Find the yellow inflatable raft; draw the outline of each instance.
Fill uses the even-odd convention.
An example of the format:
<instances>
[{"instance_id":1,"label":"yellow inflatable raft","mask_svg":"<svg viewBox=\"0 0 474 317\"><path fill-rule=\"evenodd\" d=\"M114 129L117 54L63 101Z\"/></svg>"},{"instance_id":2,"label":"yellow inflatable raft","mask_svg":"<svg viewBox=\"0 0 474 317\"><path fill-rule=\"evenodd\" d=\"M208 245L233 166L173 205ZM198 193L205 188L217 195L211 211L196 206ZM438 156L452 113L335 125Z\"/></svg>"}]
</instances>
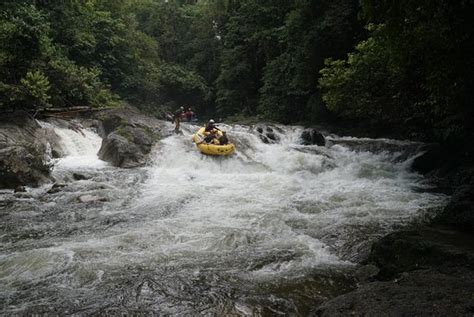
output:
<instances>
[{"instance_id":1,"label":"yellow inflatable raft","mask_svg":"<svg viewBox=\"0 0 474 317\"><path fill-rule=\"evenodd\" d=\"M221 145L204 143L203 141L206 136L204 127L198 130L193 136L193 140L197 146L201 153L209 155L228 155L232 154L235 150L235 146L232 142L225 145ZM219 129L217 132L218 137L222 136L222 133Z\"/></svg>"}]
</instances>

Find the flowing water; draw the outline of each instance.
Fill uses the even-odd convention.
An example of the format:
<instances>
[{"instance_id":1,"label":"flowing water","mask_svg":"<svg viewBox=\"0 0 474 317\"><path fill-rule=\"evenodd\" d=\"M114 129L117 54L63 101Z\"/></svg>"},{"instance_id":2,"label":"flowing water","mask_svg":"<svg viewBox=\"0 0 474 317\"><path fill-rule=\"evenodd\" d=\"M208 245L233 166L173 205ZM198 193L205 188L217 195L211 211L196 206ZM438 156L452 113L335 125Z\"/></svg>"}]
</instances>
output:
<instances>
[{"instance_id":1,"label":"flowing water","mask_svg":"<svg viewBox=\"0 0 474 317\"><path fill-rule=\"evenodd\" d=\"M392 230L429 217L446 203L446 197L429 191L429 186L423 178L408 169L420 144L400 141L329 137L326 147L300 145L301 127L273 127L278 141L272 144L263 144L256 129L246 126L224 126L237 146L237 153L230 157L212 157L200 155L190 139L197 126L185 126L183 135L174 135L163 139L155 147L148 166L136 169L121 169L112 167L96 158L101 141L98 135L88 130L78 131L56 128L69 155L54 162L54 176L61 185L51 189L51 185L28 189L27 193L0 192L1 241L0 264L0 308L3 314L61 314L202 315L305 315L325 299L351 289L354 285L352 274L356 263L365 256L374 240Z\"/></svg>"}]
</instances>

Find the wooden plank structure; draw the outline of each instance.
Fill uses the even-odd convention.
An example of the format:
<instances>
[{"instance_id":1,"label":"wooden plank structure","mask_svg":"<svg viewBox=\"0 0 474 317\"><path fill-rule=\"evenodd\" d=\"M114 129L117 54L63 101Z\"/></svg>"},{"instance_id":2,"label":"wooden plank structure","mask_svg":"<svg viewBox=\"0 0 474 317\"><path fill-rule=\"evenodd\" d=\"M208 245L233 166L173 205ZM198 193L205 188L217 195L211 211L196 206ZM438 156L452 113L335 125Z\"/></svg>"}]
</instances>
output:
<instances>
[{"instance_id":1,"label":"wooden plank structure","mask_svg":"<svg viewBox=\"0 0 474 317\"><path fill-rule=\"evenodd\" d=\"M35 116L47 117L68 118L73 118L86 113L106 110L114 108L110 107L94 108L85 106L76 106L72 107L52 108L45 108L36 112Z\"/></svg>"}]
</instances>

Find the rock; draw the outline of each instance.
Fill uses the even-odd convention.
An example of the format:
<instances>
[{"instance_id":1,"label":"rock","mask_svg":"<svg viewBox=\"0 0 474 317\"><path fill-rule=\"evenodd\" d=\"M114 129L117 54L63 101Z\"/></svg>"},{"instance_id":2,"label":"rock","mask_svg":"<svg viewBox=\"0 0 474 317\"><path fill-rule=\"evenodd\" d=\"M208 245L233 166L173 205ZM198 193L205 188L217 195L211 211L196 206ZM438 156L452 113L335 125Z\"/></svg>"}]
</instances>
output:
<instances>
[{"instance_id":1,"label":"rock","mask_svg":"<svg viewBox=\"0 0 474 317\"><path fill-rule=\"evenodd\" d=\"M445 149L439 144L431 144L422 149L425 152L419 156L415 158L412 164L412 169L422 174L425 174L434 170L441 167L447 156Z\"/></svg>"},{"instance_id":2,"label":"rock","mask_svg":"<svg viewBox=\"0 0 474 317\"><path fill-rule=\"evenodd\" d=\"M0 188L13 188L17 186L24 185L36 186L42 183L50 181L49 175L50 175L49 165L44 160L44 154L33 148L32 148L27 145L21 146L10 146L0 149Z\"/></svg>"},{"instance_id":3,"label":"rock","mask_svg":"<svg viewBox=\"0 0 474 317\"><path fill-rule=\"evenodd\" d=\"M101 113L98 118L102 123L98 128L103 138L102 146L99 152L99 157L103 160L111 163L112 165L125 168L143 166L146 162L147 157L150 152L153 145L160 137L160 133L164 126L164 122L155 118L144 115L134 108L129 107L122 109L116 109Z\"/></svg>"},{"instance_id":4,"label":"rock","mask_svg":"<svg viewBox=\"0 0 474 317\"><path fill-rule=\"evenodd\" d=\"M49 194L57 193L62 191L65 186L66 188L66 184L56 183L46 192Z\"/></svg>"},{"instance_id":5,"label":"rock","mask_svg":"<svg viewBox=\"0 0 474 317\"><path fill-rule=\"evenodd\" d=\"M474 240L471 234L459 231L454 228L439 226L431 226L410 230L396 232L386 236L374 244L368 260L370 266L363 266L354 273L361 282L368 277L367 282L375 277L382 280L374 282L364 283L356 290L330 300L317 308L312 314L318 316L345 316L349 315L366 316L450 316L472 315L474 308ZM374 276L378 267L381 272Z\"/></svg>"},{"instance_id":6,"label":"rock","mask_svg":"<svg viewBox=\"0 0 474 317\"><path fill-rule=\"evenodd\" d=\"M360 282L364 282L373 281L378 274L379 274L380 270L379 268L372 264L368 264L360 267L356 270L355 275L356 279Z\"/></svg>"},{"instance_id":7,"label":"rock","mask_svg":"<svg viewBox=\"0 0 474 317\"><path fill-rule=\"evenodd\" d=\"M20 192L26 192L26 188L23 186L17 186L14 190L15 193Z\"/></svg>"},{"instance_id":8,"label":"rock","mask_svg":"<svg viewBox=\"0 0 474 317\"><path fill-rule=\"evenodd\" d=\"M437 216L436 221L443 224L452 225L467 231L474 233L474 185L470 184L461 186L455 191L449 203L441 213Z\"/></svg>"},{"instance_id":9,"label":"rock","mask_svg":"<svg viewBox=\"0 0 474 317\"><path fill-rule=\"evenodd\" d=\"M49 144L49 146L50 154L51 158L59 158L64 156L65 155L65 151L61 143L61 139L52 128L43 128L36 131L36 139L45 144ZM46 151L48 152L48 148Z\"/></svg>"},{"instance_id":10,"label":"rock","mask_svg":"<svg viewBox=\"0 0 474 317\"><path fill-rule=\"evenodd\" d=\"M77 173L73 173L72 175L74 180L86 180L91 178L92 177L81 174Z\"/></svg>"},{"instance_id":11,"label":"rock","mask_svg":"<svg viewBox=\"0 0 474 317\"><path fill-rule=\"evenodd\" d=\"M439 226L432 226L428 227L423 227L416 230L395 232L384 237L373 245L368 261L376 265L380 268L379 278L388 279L396 277L399 273L424 268L429 268L443 266L464 266L474 269L474 240L471 234L458 231L452 228Z\"/></svg>"},{"instance_id":12,"label":"rock","mask_svg":"<svg viewBox=\"0 0 474 317\"><path fill-rule=\"evenodd\" d=\"M402 279L386 282L374 282L363 285L356 290L333 299L320 306L313 312L312 316L471 316L474 310L474 272L461 269L452 269L446 272L433 270L417 271L405 274Z\"/></svg>"},{"instance_id":13,"label":"rock","mask_svg":"<svg viewBox=\"0 0 474 317\"><path fill-rule=\"evenodd\" d=\"M267 144L276 143L280 141L280 139L277 134L275 134L273 127L260 125L255 128L255 129L259 134L259 136L263 143Z\"/></svg>"},{"instance_id":14,"label":"rock","mask_svg":"<svg viewBox=\"0 0 474 317\"><path fill-rule=\"evenodd\" d=\"M326 142L325 138L324 137L321 133L316 130L312 128L308 128L310 129L305 129L302 133L301 137L303 146L304 145L312 145L325 146Z\"/></svg>"},{"instance_id":15,"label":"rock","mask_svg":"<svg viewBox=\"0 0 474 317\"><path fill-rule=\"evenodd\" d=\"M99 158L110 163L114 166L127 168L136 167L144 165L146 161L146 157L137 145L131 142L124 137L114 132L112 132L103 140L102 145L99 151Z\"/></svg>"},{"instance_id":16,"label":"rock","mask_svg":"<svg viewBox=\"0 0 474 317\"><path fill-rule=\"evenodd\" d=\"M49 145L45 138L39 136L44 134L40 125L26 113L20 111L0 118L0 188L14 188L20 185L36 186L42 183L50 182L50 170L49 159L47 154Z\"/></svg>"}]
</instances>

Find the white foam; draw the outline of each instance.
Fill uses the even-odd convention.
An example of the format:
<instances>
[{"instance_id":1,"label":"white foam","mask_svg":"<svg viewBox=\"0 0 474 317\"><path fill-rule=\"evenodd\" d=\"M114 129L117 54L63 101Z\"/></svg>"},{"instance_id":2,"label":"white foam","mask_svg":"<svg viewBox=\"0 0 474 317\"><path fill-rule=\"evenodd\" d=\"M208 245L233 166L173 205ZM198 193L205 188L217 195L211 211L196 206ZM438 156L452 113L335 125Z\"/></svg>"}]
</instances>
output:
<instances>
[{"instance_id":1,"label":"white foam","mask_svg":"<svg viewBox=\"0 0 474 317\"><path fill-rule=\"evenodd\" d=\"M63 169L76 169L80 168L97 169L107 166L107 163L99 159L97 154L101 146L102 140L98 134L90 130L86 129L74 130L55 127L54 130L60 137L63 148L67 151L67 155L57 161L56 166Z\"/></svg>"}]
</instances>

